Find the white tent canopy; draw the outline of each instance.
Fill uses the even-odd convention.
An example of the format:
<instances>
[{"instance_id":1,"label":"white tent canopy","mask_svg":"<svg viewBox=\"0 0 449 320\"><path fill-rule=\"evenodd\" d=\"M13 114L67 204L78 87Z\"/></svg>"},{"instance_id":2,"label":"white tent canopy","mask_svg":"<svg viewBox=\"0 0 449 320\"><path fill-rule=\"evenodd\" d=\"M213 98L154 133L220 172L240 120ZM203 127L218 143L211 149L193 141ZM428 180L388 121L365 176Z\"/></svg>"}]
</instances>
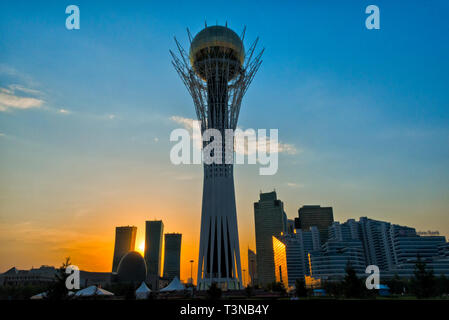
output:
<instances>
[{"instance_id":1,"label":"white tent canopy","mask_svg":"<svg viewBox=\"0 0 449 320\"><path fill-rule=\"evenodd\" d=\"M147 299L151 291L148 287L145 282L142 282L142 283L136 291L135 293L136 297L136 299Z\"/></svg>"},{"instance_id":2,"label":"white tent canopy","mask_svg":"<svg viewBox=\"0 0 449 320\"><path fill-rule=\"evenodd\" d=\"M30 297L30 299L35 300L39 300L47 298L48 292L44 292L40 293ZM68 296L71 296L75 294L73 291L68 291Z\"/></svg>"},{"instance_id":3,"label":"white tent canopy","mask_svg":"<svg viewBox=\"0 0 449 320\"><path fill-rule=\"evenodd\" d=\"M47 297L47 292L43 292L38 294L37 294L30 297L30 299L34 300L38 300L43 299Z\"/></svg>"},{"instance_id":4,"label":"white tent canopy","mask_svg":"<svg viewBox=\"0 0 449 320\"><path fill-rule=\"evenodd\" d=\"M168 286L167 286L160 290L160 292L165 292L180 291L185 290L185 288L178 278L179 277L175 277Z\"/></svg>"},{"instance_id":5,"label":"white tent canopy","mask_svg":"<svg viewBox=\"0 0 449 320\"><path fill-rule=\"evenodd\" d=\"M75 295L76 297L95 296L111 296L115 295L113 293L108 291L101 288L99 288L94 285L93 285L78 291Z\"/></svg>"}]
</instances>

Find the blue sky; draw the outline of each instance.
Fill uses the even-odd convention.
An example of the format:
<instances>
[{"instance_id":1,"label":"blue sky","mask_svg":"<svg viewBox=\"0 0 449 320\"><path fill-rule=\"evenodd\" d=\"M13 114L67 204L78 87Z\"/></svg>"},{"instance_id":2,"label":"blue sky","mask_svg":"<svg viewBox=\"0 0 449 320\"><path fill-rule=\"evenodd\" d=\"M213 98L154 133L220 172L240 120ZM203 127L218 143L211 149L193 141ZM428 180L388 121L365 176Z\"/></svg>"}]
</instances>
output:
<instances>
[{"instance_id":1,"label":"blue sky","mask_svg":"<svg viewBox=\"0 0 449 320\"><path fill-rule=\"evenodd\" d=\"M180 125L169 119L173 116L191 118L195 116L192 102L171 64L168 50L175 48L173 35L187 47L186 26L195 34L203 28L205 20L210 25L227 23L239 34L247 26L245 46L258 36L265 51L262 66L243 101L239 123L244 128L279 128L279 139L297 151L280 155L280 171L273 177L258 176L256 167L242 165L236 169L236 192L242 248L254 243L252 202L257 201L259 190L268 191L275 187L286 206L288 216L296 217L298 206L305 204L333 205L336 220L366 216L412 226L419 230L436 229L449 236L449 41L448 1L287 1L282 3L263 1L191 2L131 1L1 1L0 6L0 87L8 97L31 98L29 109L10 107L0 112L0 224L32 224L34 231L45 225L57 229L69 221L81 234L94 234L99 228L97 221L108 215L111 221L102 232L112 234L114 225L132 223L140 225L147 216L163 218L174 229L181 209L199 227L202 172L199 166L175 167L169 163L169 132ZM65 6L77 3L81 12L81 30L68 31L65 27ZM380 7L381 30L366 30L365 9L370 3ZM185 230L170 230L184 232L195 249L196 234ZM6 234L1 241L13 241ZM17 256L17 263L28 264Z\"/></svg>"}]
</instances>

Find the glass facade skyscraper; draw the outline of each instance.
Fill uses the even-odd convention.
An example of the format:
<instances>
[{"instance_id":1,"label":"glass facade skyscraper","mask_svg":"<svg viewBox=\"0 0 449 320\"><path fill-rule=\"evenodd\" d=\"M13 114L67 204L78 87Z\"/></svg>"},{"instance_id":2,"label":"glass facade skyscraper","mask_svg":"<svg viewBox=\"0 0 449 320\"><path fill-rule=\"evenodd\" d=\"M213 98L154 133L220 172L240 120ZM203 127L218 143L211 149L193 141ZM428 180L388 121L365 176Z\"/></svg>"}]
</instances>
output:
<instances>
[{"instance_id":1,"label":"glass facade skyscraper","mask_svg":"<svg viewBox=\"0 0 449 320\"><path fill-rule=\"evenodd\" d=\"M158 279L161 274L161 259L163 236L163 232L164 226L162 220L155 220L153 221L146 221L145 242L145 250L144 257L147 267L147 273L149 280L157 285L157 282L152 280Z\"/></svg>"},{"instance_id":2,"label":"glass facade skyscraper","mask_svg":"<svg viewBox=\"0 0 449 320\"><path fill-rule=\"evenodd\" d=\"M276 237L272 235L273 251L274 255L275 277L276 282L280 282L284 284L285 287L288 287L288 275L287 264L286 245Z\"/></svg>"},{"instance_id":3,"label":"glass facade skyscraper","mask_svg":"<svg viewBox=\"0 0 449 320\"><path fill-rule=\"evenodd\" d=\"M131 251L134 251L135 247L135 241L136 237L137 227L133 226L122 226L116 227L115 238L115 242L113 259L112 268L112 272L117 272L118 266L122 257Z\"/></svg>"},{"instance_id":4,"label":"glass facade skyscraper","mask_svg":"<svg viewBox=\"0 0 449 320\"><path fill-rule=\"evenodd\" d=\"M309 230L310 227L315 226L317 227L320 233L320 239L321 243L326 243L328 236L328 228L334 221L333 215L333 211L332 207L322 207L318 205L306 205L298 209L298 218L295 218L295 229Z\"/></svg>"},{"instance_id":5,"label":"glass facade skyscraper","mask_svg":"<svg viewBox=\"0 0 449 320\"><path fill-rule=\"evenodd\" d=\"M164 248L165 252L164 257L164 268L163 272L164 278L171 280L176 277L180 278L180 268L181 250L181 246L182 234L176 233L166 233L165 236L165 241Z\"/></svg>"},{"instance_id":6,"label":"glass facade skyscraper","mask_svg":"<svg viewBox=\"0 0 449 320\"><path fill-rule=\"evenodd\" d=\"M273 243L272 236L279 236L286 232L287 225L286 216L284 210L284 206L282 201L278 199L275 191L267 193L260 193L260 200L254 204L255 228L256 243L257 263L257 269L259 284L263 286L271 283L276 280L275 271L273 247Z\"/></svg>"},{"instance_id":7,"label":"glass facade skyscraper","mask_svg":"<svg viewBox=\"0 0 449 320\"><path fill-rule=\"evenodd\" d=\"M288 276L288 286L294 286L296 279L304 279L305 275L310 275L309 268L308 255L310 252L319 250L320 246L319 233L317 227L311 227L309 231L305 231L298 229L293 233L283 234L285 235L275 237L285 245L282 246L273 247L275 258L275 269L279 268L277 263L283 260L278 257L285 255L286 259L286 265Z\"/></svg>"}]
</instances>

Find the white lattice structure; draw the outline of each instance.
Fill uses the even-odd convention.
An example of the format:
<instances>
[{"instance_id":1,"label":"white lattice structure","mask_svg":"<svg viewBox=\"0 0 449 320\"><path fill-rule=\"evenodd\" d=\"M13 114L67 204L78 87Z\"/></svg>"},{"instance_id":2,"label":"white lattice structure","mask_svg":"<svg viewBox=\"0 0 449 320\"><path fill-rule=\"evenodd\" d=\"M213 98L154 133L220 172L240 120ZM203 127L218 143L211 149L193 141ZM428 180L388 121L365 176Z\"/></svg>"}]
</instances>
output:
<instances>
[{"instance_id":1,"label":"white lattice structure","mask_svg":"<svg viewBox=\"0 0 449 320\"><path fill-rule=\"evenodd\" d=\"M243 43L244 33L240 37L233 31L225 26L207 26L192 39L189 31L190 49L189 56L175 38L179 56L170 51L173 58L173 64L193 99L198 119L201 123L201 130L202 134L208 129L218 129L224 138L226 129L236 129L242 99L261 63L261 58L263 51L254 56L257 39L245 54ZM218 156L222 163L204 164L204 176L200 242L198 265L198 290L205 290L214 282L224 289L241 289L241 269L233 171L233 163L226 159L225 144L223 140L221 151ZM233 152L233 141L226 146ZM206 140L204 144L210 143Z\"/></svg>"}]
</instances>

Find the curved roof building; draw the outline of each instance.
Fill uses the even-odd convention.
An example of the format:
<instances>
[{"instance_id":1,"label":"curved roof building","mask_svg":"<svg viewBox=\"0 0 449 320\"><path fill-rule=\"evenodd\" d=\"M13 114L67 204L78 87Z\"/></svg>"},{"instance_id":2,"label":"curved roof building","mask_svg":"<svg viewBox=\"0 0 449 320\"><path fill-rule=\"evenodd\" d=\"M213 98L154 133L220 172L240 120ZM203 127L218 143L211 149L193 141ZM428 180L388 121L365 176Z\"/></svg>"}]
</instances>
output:
<instances>
[{"instance_id":1,"label":"curved roof building","mask_svg":"<svg viewBox=\"0 0 449 320\"><path fill-rule=\"evenodd\" d=\"M131 251L124 255L119 264L118 269L118 282L140 282L145 281L147 273L147 269L145 261L141 254L135 251Z\"/></svg>"}]
</instances>

